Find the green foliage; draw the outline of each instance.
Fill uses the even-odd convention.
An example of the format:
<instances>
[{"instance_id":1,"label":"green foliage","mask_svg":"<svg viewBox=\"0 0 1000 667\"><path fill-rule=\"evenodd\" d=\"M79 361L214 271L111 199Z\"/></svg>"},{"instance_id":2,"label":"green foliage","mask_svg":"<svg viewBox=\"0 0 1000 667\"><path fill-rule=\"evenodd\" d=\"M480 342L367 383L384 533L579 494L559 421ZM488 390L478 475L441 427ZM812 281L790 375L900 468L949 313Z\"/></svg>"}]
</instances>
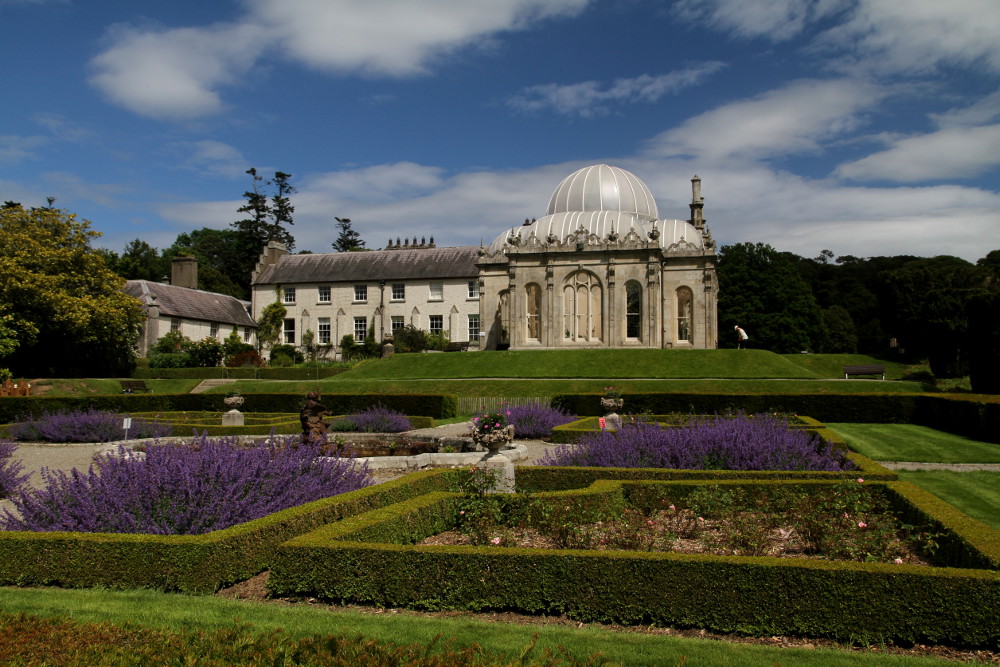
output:
<instances>
[{"instance_id":1,"label":"green foliage","mask_svg":"<svg viewBox=\"0 0 1000 667\"><path fill-rule=\"evenodd\" d=\"M296 364L303 363L305 359L303 354L295 345L272 345L270 352L270 364L277 366L290 366Z\"/></svg>"},{"instance_id":2,"label":"green foliage","mask_svg":"<svg viewBox=\"0 0 1000 667\"><path fill-rule=\"evenodd\" d=\"M178 234L173 244L161 252L164 258L169 259L179 256L194 256L198 261L198 288L207 291L231 295L239 299L249 299L249 280L253 265L245 266L239 250L241 246L242 237L240 233L232 229L224 229L202 228ZM256 252L258 256L262 247L257 247Z\"/></svg>"},{"instance_id":3,"label":"green foliage","mask_svg":"<svg viewBox=\"0 0 1000 667\"><path fill-rule=\"evenodd\" d=\"M152 369L162 369L185 368L196 366L190 354L186 352L178 353L160 353L151 355L148 360L148 366Z\"/></svg>"},{"instance_id":4,"label":"green foliage","mask_svg":"<svg viewBox=\"0 0 1000 667\"><path fill-rule=\"evenodd\" d=\"M240 355L244 355L250 353L256 354L255 347L243 341L235 329L222 342L225 365L230 366L241 366L247 363L246 358L240 358Z\"/></svg>"},{"instance_id":5,"label":"green foliage","mask_svg":"<svg viewBox=\"0 0 1000 667\"><path fill-rule=\"evenodd\" d=\"M764 243L742 243L721 247L718 265L719 293L719 327L720 345L724 347L736 347L734 326L738 325L747 331L750 337L750 347L785 353L819 349L826 337L826 329L822 314L808 283L799 274L794 255L779 252Z\"/></svg>"},{"instance_id":6,"label":"green foliage","mask_svg":"<svg viewBox=\"0 0 1000 667\"><path fill-rule=\"evenodd\" d=\"M128 280L146 280L156 282L162 281L163 276L170 275L170 261L144 240L137 238L127 243L121 256L113 256L108 266L122 277Z\"/></svg>"},{"instance_id":7,"label":"green foliage","mask_svg":"<svg viewBox=\"0 0 1000 667\"><path fill-rule=\"evenodd\" d=\"M970 298L966 307L966 314L968 321L968 349L969 377L972 390L977 393L1000 394L1000 281L1000 271L992 277L995 292ZM1000 251L993 251L999 256Z\"/></svg>"},{"instance_id":8,"label":"green foliage","mask_svg":"<svg viewBox=\"0 0 1000 667\"><path fill-rule=\"evenodd\" d=\"M827 331L827 336L822 347L822 351L828 353L856 353L858 345L854 323L849 312L841 306L834 305L827 308L823 311L824 319Z\"/></svg>"},{"instance_id":9,"label":"green foliage","mask_svg":"<svg viewBox=\"0 0 1000 667\"><path fill-rule=\"evenodd\" d=\"M158 354L177 353L185 353L189 351L194 344L192 340L178 330L171 330L159 338L156 342L151 351Z\"/></svg>"},{"instance_id":10,"label":"green foliage","mask_svg":"<svg viewBox=\"0 0 1000 667\"><path fill-rule=\"evenodd\" d=\"M274 345L281 335L284 319L288 311L282 304L280 298L280 286L275 287L275 300L264 307L258 320L257 339L259 348L263 349Z\"/></svg>"},{"instance_id":11,"label":"green foliage","mask_svg":"<svg viewBox=\"0 0 1000 667\"><path fill-rule=\"evenodd\" d=\"M134 367L136 344L144 316L139 301L121 291L125 281L107 267L104 256L91 247L91 242L101 234L90 229L90 223L63 211L47 208L26 210L19 206L0 208L0 316L0 350L9 350L4 361L17 376L68 376L116 373L127 374Z\"/></svg>"},{"instance_id":12,"label":"green foliage","mask_svg":"<svg viewBox=\"0 0 1000 667\"><path fill-rule=\"evenodd\" d=\"M193 364L202 367L215 367L220 365L222 361L224 353L223 345L216 337L207 337L192 345L189 351Z\"/></svg>"},{"instance_id":13,"label":"green foliage","mask_svg":"<svg viewBox=\"0 0 1000 667\"><path fill-rule=\"evenodd\" d=\"M396 352L402 353L413 352L418 352L430 348L429 333L411 324L398 329L393 332L393 344Z\"/></svg>"},{"instance_id":14,"label":"green foliage","mask_svg":"<svg viewBox=\"0 0 1000 667\"><path fill-rule=\"evenodd\" d=\"M365 250L366 243L361 238L360 234L351 227L351 219L335 217L338 229L340 230L338 237L332 244L333 249L338 252L348 252Z\"/></svg>"}]
</instances>

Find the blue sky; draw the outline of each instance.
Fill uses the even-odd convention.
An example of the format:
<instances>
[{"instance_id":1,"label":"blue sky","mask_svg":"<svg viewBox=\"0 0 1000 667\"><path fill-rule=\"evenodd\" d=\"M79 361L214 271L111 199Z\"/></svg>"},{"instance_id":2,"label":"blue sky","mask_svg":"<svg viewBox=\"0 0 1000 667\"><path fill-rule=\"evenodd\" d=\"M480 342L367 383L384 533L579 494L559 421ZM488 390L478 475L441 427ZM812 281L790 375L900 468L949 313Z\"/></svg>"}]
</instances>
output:
<instances>
[{"instance_id":1,"label":"blue sky","mask_svg":"<svg viewBox=\"0 0 1000 667\"><path fill-rule=\"evenodd\" d=\"M333 216L348 217L371 249L397 237L434 236L439 246L486 243L526 218L544 216L550 195L564 177L582 166L604 162L630 170L650 186L663 218L688 218L692 175L702 177L706 219L719 245L757 240L811 258L826 248L838 255L952 254L974 261L1000 246L1000 0L250 0L0 0L5 99L0 108L0 199L42 206L48 196L105 235L96 243L120 252L135 237L166 248L179 233L203 227L225 228L237 218L251 165L266 175L278 170L293 174L296 250L328 251L337 233Z\"/></svg>"}]
</instances>

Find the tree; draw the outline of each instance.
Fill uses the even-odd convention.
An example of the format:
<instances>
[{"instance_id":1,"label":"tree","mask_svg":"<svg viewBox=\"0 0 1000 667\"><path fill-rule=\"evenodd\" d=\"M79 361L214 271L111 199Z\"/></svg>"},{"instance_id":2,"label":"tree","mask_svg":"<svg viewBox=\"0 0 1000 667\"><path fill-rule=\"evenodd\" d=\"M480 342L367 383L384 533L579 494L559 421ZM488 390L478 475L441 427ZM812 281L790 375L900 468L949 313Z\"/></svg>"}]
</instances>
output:
<instances>
[{"instance_id":1,"label":"tree","mask_svg":"<svg viewBox=\"0 0 1000 667\"><path fill-rule=\"evenodd\" d=\"M248 299L250 294L250 274L253 267L247 268L240 250L240 233L231 229L222 229L202 228L179 234L173 244L162 252L166 262L177 256L194 256L198 261L198 288L207 291L230 295L240 299ZM257 248L258 256L261 248ZM258 260L255 255L254 264Z\"/></svg>"},{"instance_id":2,"label":"tree","mask_svg":"<svg viewBox=\"0 0 1000 667\"><path fill-rule=\"evenodd\" d=\"M25 209L19 206L0 208L0 316L16 334L16 347L4 360L17 375L59 376L125 374L134 366L136 345L144 315L139 302L122 291L124 280L109 269L102 254L90 246L100 233L92 230L89 223L63 211L49 208Z\"/></svg>"},{"instance_id":3,"label":"tree","mask_svg":"<svg viewBox=\"0 0 1000 667\"><path fill-rule=\"evenodd\" d=\"M717 268L719 283L719 318L722 347L735 347L735 336L731 334L734 326L739 325L749 333L752 347L761 347L779 353L787 353L819 349L826 337L825 323L820 309L807 283L799 274L796 264L800 258L790 253L780 253L767 244L741 243L722 247Z\"/></svg>"},{"instance_id":4,"label":"tree","mask_svg":"<svg viewBox=\"0 0 1000 667\"><path fill-rule=\"evenodd\" d=\"M365 250L365 242L361 239L360 234L351 227L351 219L335 217L340 233L336 241L332 243L332 247L339 252L347 252Z\"/></svg>"},{"instance_id":5,"label":"tree","mask_svg":"<svg viewBox=\"0 0 1000 667\"><path fill-rule=\"evenodd\" d=\"M275 290L275 301L264 307L258 320L257 338L258 346L258 351L272 347L278 340L282 332L284 320L287 310L282 304L280 298L280 285Z\"/></svg>"},{"instance_id":6,"label":"tree","mask_svg":"<svg viewBox=\"0 0 1000 667\"><path fill-rule=\"evenodd\" d=\"M170 267L169 260L161 255L159 251L141 239L136 238L125 246L123 253L118 258L116 264L112 267L117 274L128 280L138 280L159 281L170 274Z\"/></svg>"},{"instance_id":7,"label":"tree","mask_svg":"<svg viewBox=\"0 0 1000 667\"><path fill-rule=\"evenodd\" d=\"M968 352L969 374L972 390L977 393L1000 394L1000 290L991 293L978 295L970 299L966 305L966 312L968 324Z\"/></svg>"},{"instance_id":8,"label":"tree","mask_svg":"<svg viewBox=\"0 0 1000 667\"><path fill-rule=\"evenodd\" d=\"M275 239L282 242L291 253L294 247L294 237L285 226L293 224L292 214L294 209L289 196L297 191L290 183L292 176L284 172L276 171L273 178L267 181L252 167L245 172L251 176L251 189L244 192L245 204L239 208L237 212L247 214L244 218L233 222L232 226L238 234L237 248L240 261L239 279L242 285L246 285L248 295L250 276L264 247L270 240ZM267 191L268 186L276 187L269 201Z\"/></svg>"},{"instance_id":9,"label":"tree","mask_svg":"<svg viewBox=\"0 0 1000 667\"><path fill-rule=\"evenodd\" d=\"M822 352L833 353L857 353L857 337L854 323L849 312L844 308L838 305L833 305L823 311L824 319L827 331L827 337L822 348Z\"/></svg>"}]
</instances>

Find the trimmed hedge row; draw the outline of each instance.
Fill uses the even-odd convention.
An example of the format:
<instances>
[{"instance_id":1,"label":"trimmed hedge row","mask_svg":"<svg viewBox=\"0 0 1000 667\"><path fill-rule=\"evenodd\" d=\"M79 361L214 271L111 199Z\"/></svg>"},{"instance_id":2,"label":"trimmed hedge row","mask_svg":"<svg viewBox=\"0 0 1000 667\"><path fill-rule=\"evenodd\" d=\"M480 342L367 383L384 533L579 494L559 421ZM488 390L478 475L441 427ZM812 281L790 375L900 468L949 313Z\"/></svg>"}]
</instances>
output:
<instances>
[{"instance_id":1,"label":"trimmed hedge row","mask_svg":"<svg viewBox=\"0 0 1000 667\"><path fill-rule=\"evenodd\" d=\"M44 413L68 412L91 409L126 413L139 412L210 411L220 410L223 396L217 394L121 394L79 397L53 397L45 396L0 398L0 423L11 423L25 416L39 417ZM457 396L449 394L347 394L323 393L322 403L334 414L349 414L380 405L407 415L421 415L437 419L455 417L457 412ZM243 412L299 413L305 398L299 394L244 394Z\"/></svg>"},{"instance_id":2,"label":"trimmed hedge row","mask_svg":"<svg viewBox=\"0 0 1000 667\"><path fill-rule=\"evenodd\" d=\"M314 368L266 367L257 368L249 367L195 367L191 368L138 368L131 374L134 379L243 379L296 380L324 379L349 371L350 367Z\"/></svg>"},{"instance_id":3,"label":"trimmed hedge row","mask_svg":"<svg viewBox=\"0 0 1000 667\"><path fill-rule=\"evenodd\" d=\"M996 648L1000 634L1000 536L988 526L936 506L907 482L887 482L885 491L919 515L952 532L951 542L968 552L964 559L990 564L991 570L760 557L737 557L659 553L410 545L438 529L433 514L449 516L449 493L416 499L301 535L278 547L268 586L277 595L305 595L336 601L431 609L516 610L532 614L564 614L580 621L701 627L721 632L828 636L843 640L926 642ZM626 484L617 483L619 494Z\"/></svg>"},{"instance_id":4,"label":"trimmed hedge row","mask_svg":"<svg viewBox=\"0 0 1000 667\"><path fill-rule=\"evenodd\" d=\"M277 435L297 434L303 432L298 414L284 413L281 417L258 424L246 424L242 426L224 426L219 423L221 412L217 417L217 421L211 423L191 421L176 422L168 418L154 419L156 413L138 413L131 416L140 416L152 421L172 424L174 436L187 436L190 431L197 435L206 434L210 436L233 436L252 435L267 436L273 432ZM408 416L412 429L432 428L435 424L434 418L422 416ZM329 440L338 437L350 439L352 435L364 432L354 431L335 431L331 429L328 433ZM328 428L337 416L326 419Z\"/></svg>"},{"instance_id":5,"label":"trimmed hedge row","mask_svg":"<svg viewBox=\"0 0 1000 667\"><path fill-rule=\"evenodd\" d=\"M295 536L354 515L443 489L444 481L438 473L415 473L404 478L313 502L226 529L197 536L161 536L128 534L0 531L0 585L42 586L49 585L69 588L102 586L117 589L149 588L160 590L210 594L227 585L244 580L268 568L275 556L277 545Z\"/></svg>"},{"instance_id":6,"label":"trimmed hedge row","mask_svg":"<svg viewBox=\"0 0 1000 667\"><path fill-rule=\"evenodd\" d=\"M599 428L598 417L586 417L554 427L549 441L556 444L565 444L577 442L582 436L596 432ZM834 443L846 448L846 444L841 438L819 421L810 417L796 415L789 423L789 427L793 429L809 430L822 436L826 440ZM671 423L672 415L642 415L647 419L658 422L666 426L678 426L679 424Z\"/></svg>"},{"instance_id":7,"label":"trimmed hedge row","mask_svg":"<svg viewBox=\"0 0 1000 667\"><path fill-rule=\"evenodd\" d=\"M990 442L1000 442L1000 396L965 396L934 394L705 394L683 393L646 393L642 394L626 394L624 412L662 414L678 413L709 414L741 410L750 413L775 411L809 415L824 422L879 423L914 423ZM552 397L552 405L581 416L598 416L605 413L600 406L601 394L563 394Z\"/></svg>"}]
</instances>

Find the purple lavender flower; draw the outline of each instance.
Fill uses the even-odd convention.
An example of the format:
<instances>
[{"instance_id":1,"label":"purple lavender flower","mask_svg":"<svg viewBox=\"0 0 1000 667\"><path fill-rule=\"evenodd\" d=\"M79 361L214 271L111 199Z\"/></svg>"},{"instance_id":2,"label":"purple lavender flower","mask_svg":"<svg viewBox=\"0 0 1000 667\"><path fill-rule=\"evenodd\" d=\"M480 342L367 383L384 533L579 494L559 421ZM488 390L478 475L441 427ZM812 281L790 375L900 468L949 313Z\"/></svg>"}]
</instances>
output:
<instances>
[{"instance_id":1,"label":"purple lavender flower","mask_svg":"<svg viewBox=\"0 0 1000 667\"><path fill-rule=\"evenodd\" d=\"M144 457L126 455L130 451L120 447L118 455L103 458L85 473L74 469L71 473L42 469L45 488L34 490L23 488L11 498L17 512L6 510L0 518L0 528L7 530L175 534L200 534L229 527L314 500L361 488L372 483L366 466L358 466L353 460L319 456L317 444L301 445L297 436L269 440L256 446L240 445L235 438L210 439L204 436L190 444L149 443Z\"/></svg>"},{"instance_id":2,"label":"purple lavender flower","mask_svg":"<svg viewBox=\"0 0 1000 667\"><path fill-rule=\"evenodd\" d=\"M351 415L346 416L345 421L352 423L357 431L379 433L394 433L410 430L410 419L400 412L391 410L381 405L377 405Z\"/></svg>"},{"instance_id":3,"label":"purple lavender flower","mask_svg":"<svg viewBox=\"0 0 1000 667\"><path fill-rule=\"evenodd\" d=\"M540 465L683 469L839 471L856 469L855 465L817 437L804 431L789 429L787 420L768 414L749 416L739 413L731 416L693 417L689 426L677 428L663 428L656 424L640 422L623 424L621 430L596 433L586 436L576 445L565 445L558 447L540 461Z\"/></svg>"},{"instance_id":4,"label":"purple lavender flower","mask_svg":"<svg viewBox=\"0 0 1000 667\"><path fill-rule=\"evenodd\" d=\"M551 436L554 427L573 421L578 418L561 409L551 407L545 403L536 402L524 405L512 406L507 407L507 422L514 425L517 438L541 438Z\"/></svg>"},{"instance_id":5,"label":"purple lavender flower","mask_svg":"<svg viewBox=\"0 0 1000 667\"><path fill-rule=\"evenodd\" d=\"M45 413L38 418L26 419L11 425L10 432L12 438L21 441L73 442L107 442L124 439L125 433L122 426L124 415L89 409L84 411L53 413ZM171 426L137 418L132 421L128 436L135 439L165 437L171 434Z\"/></svg>"},{"instance_id":6,"label":"purple lavender flower","mask_svg":"<svg viewBox=\"0 0 1000 667\"><path fill-rule=\"evenodd\" d=\"M7 440L0 440L0 498L5 498L17 492L30 476L32 473L24 473L22 463L12 458L17 448L16 444Z\"/></svg>"}]
</instances>

